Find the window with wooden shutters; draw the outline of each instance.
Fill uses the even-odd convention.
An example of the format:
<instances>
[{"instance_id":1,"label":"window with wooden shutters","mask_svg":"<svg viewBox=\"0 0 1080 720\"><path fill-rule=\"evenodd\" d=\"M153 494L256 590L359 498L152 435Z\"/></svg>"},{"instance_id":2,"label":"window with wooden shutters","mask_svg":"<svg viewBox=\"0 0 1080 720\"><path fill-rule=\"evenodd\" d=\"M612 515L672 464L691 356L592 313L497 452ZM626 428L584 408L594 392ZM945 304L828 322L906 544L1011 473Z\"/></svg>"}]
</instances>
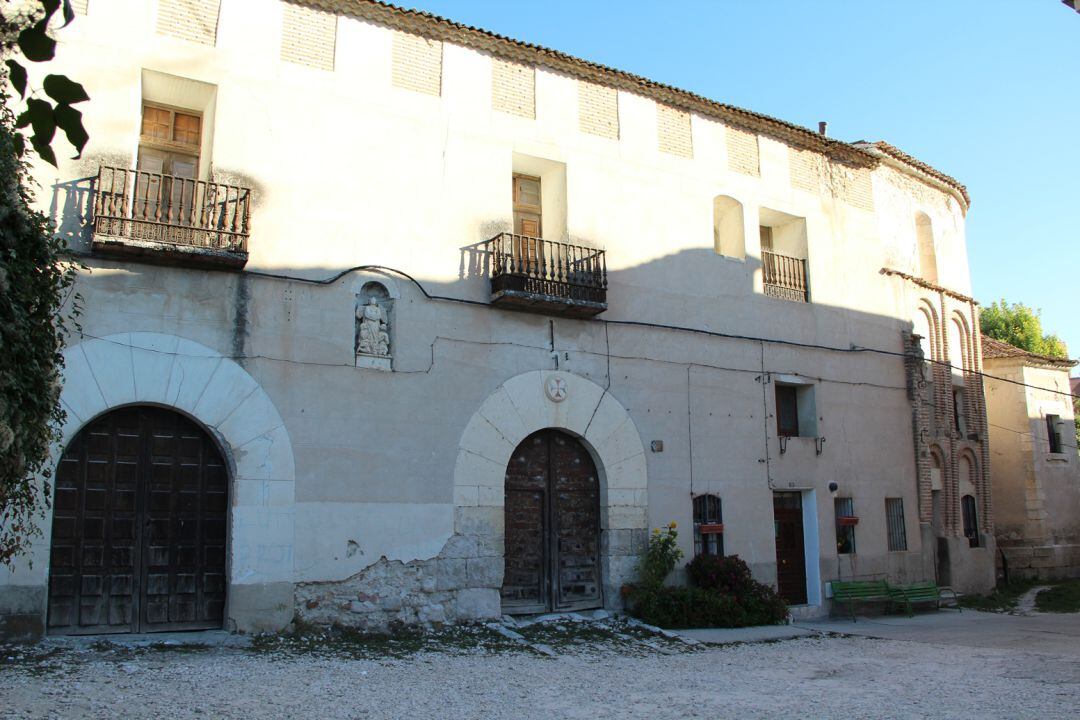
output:
<instances>
[{"instance_id":1,"label":"window with wooden shutters","mask_svg":"<svg viewBox=\"0 0 1080 720\"><path fill-rule=\"evenodd\" d=\"M975 497L971 495L964 495L961 500L963 529L964 535L968 540L970 547L979 547L979 537L977 519L977 507Z\"/></svg>"},{"instance_id":2,"label":"window with wooden shutters","mask_svg":"<svg viewBox=\"0 0 1080 720\"><path fill-rule=\"evenodd\" d=\"M146 103L143 107L135 191L136 212L143 217L159 219L166 222L182 222L190 218L193 208L196 181L198 177L200 147L202 135L202 118L200 113Z\"/></svg>"},{"instance_id":3,"label":"window with wooden shutters","mask_svg":"<svg viewBox=\"0 0 1080 720\"><path fill-rule=\"evenodd\" d=\"M541 186L540 178L526 175L513 174L513 207L515 240L513 250L521 267L529 271L538 268L542 260L540 239L542 231Z\"/></svg>"},{"instance_id":4,"label":"window with wooden shutters","mask_svg":"<svg viewBox=\"0 0 1080 720\"><path fill-rule=\"evenodd\" d=\"M1063 446L1060 428L1061 424L1059 415L1049 414L1046 417L1046 424L1048 435L1049 453L1063 453L1062 446Z\"/></svg>"},{"instance_id":5,"label":"window with wooden shutters","mask_svg":"<svg viewBox=\"0 0 1080 720\"><path fill-rule=\"evenodd\" d=\"M693 500L694 539L694 555L711 555L724 556L722 505L719 497L711 494L697 496Z\"/></svg>"},{"instance_id":6,"label":"window with wooden shutters","mask_svg":"<svg viewBox=\"0 0 1080 720\"><path fill-rule=\"evenodd\" d=\"M853 498L834 498L834 509L836 522L837 554L855 554L855 525L853 521L857 521L853 508Z\"/></svg>"},{"instance_id":7,"label":"window with wooden shutters","mask_svg":"<svg viewBox=\"0 0 1080 720\"><path fill-rule=\"evenodd\" d=\"M778 435L782 436L795 437L799 436L799 421L797 388L790 385L776 384L776 407L777 429Z\"/></svg>"},{"instance_id":8,"label":"window with wooden shutters","mask_svg":"<svg viewBox=\"0 0 1080 720\"><path fill-rule=\"evenodd\" d=\"M903 502L903 498L885 498L888 544L888 551L907 551L907 546Z\"/></svg>"}]
</instances>

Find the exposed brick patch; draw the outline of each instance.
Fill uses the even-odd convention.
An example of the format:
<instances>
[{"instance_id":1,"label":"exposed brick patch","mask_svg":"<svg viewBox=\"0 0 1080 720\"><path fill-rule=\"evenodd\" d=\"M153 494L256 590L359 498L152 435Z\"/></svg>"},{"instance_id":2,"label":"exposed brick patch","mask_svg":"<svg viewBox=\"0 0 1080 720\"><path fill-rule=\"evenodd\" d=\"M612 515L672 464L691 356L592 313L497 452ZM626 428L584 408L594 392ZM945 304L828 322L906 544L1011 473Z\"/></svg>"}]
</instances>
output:
<instances>
[{"instance_id":1,"label":"exposed brick patch","mask_svg":"<svg viewBox=\"0 0 1080 720\"><path fill-rule=\"evenodd\" d=\"M335 59L337 16L307 7L284 3L280 55L283 60L330 71L334 69Z\"/></svg>"},{"instance_id":2,"label":"exposed brick patch","mask_svg":"<svg viewBox=\"0 0 1080 720\"><path fill-rule=\"evenodd\" d=\"M618 140L620 132L618 109L618 91L614 88L583 81L578 81L578 108L579 130L585 133Z\"/></svg>"},{"instance_id":3,"label":"exposed brick patch","mask_svg":"<svg viewBox=\"0 0 1080 720\"><path fill-rule=\"evenodd\" d=\"M535 67L496 58L492 58L492 106L494 110L535 120Z\"/></svg>"},{"instance_id":4,"label":"exposed brick patch","mask_svg":"<svg viewBox=\"0 0 1080 720\"><path fill-rule=\"evenodd\" d=\"M156 30L161 34L211 46L215 46L220 4L220 0L159 0Z\"/></svg>"},{"instance_id":5,"label":"exposed brick patch","mask_svg":"<svg viewBox=\"0 0 1080 720\"><path fill-rule=\"evenodd\" d=\"M663 152L687 158L693 158L693 151L691 129L691 119L689 113L657 102L658 135L659 149Z\"/></svg>"},{"instance_id":6,"label":"exposed brick patch","mask_svg":"<svg viewBox=\"0 0 1080 720\"><path fill-rule=\"evenodd\" d=\"M87 15L88 5L88 0L70 0L71 6L76 15L83 16Z\"/></svg>"},{"instance_id":7,"label":"exposed brick patch","mask_svg":"<svg viewBox=\"0 0 1080 720\"><path fill-rule=\"evenodd\" d=\"M725 130L728 165L729 170L756 177L760 177L759 147L757 135L731 126L726 126Z\"/></svg>"},{"instance_id":8,"label":"exposed brick patch","mask_svg":"<svg viewBox=\"0 0 1080 720\"><path fill-rule=\"evenodd\" d=\"M817 194L821 192L823 173L824 158L820 155L813 152L789 148L789 160L790 182L792 187Z\"/></svg>"},{"instance_id":9,"label":"exposed brick patch","mask_svg":"<svg viewBox=\"0 0 1080 720\"><path fill-rule=\"evenodd\" d=\"M397 87L436 96L441 95L442 53L442 42L395 30L393 38L392 84Z\"/></svg>"}]
</instances>

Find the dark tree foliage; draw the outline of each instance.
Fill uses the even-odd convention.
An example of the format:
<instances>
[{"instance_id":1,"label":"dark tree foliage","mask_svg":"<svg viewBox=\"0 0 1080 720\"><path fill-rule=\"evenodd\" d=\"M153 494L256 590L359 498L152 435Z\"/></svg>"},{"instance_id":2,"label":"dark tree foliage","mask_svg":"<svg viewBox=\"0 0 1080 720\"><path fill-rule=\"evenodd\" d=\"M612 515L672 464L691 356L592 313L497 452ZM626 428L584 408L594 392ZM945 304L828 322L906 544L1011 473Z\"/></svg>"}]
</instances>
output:
<instances>
[{"instance_id":1,"label":"dark tree foliage","mask_svg":"<svg viewBox=\"0 0 1080 720\"><path fill-rule=\"evenodd\" d=\"M6 58L6 80L26 105L17 115L12 109L14 97L5 84L0 85L0 564L11 564L14 558L25 551L32 537L42 534L37 522L50 497L50 453L65 417L59 400L64 341L79 313L76 299L70 297L78 265L66 257L66 248L47 217L33 209L33 195L26 156L27 139L35 154L56 165L51 145L57 127L64 131L72 145L80 152L87 139L79 113L70 105L88 99L81 86L60 75L46 75L42 88L48 99L28 95L28 72L16 58L19 53L32 63L52 59L55 43L47 34L48 24L61 5L60 0L41 0L41 10L19 14L7 7L0 8L0 50ZM66 0L62 3L65 20L71 20L71 9Z\"/></svg>"}]
</instances>

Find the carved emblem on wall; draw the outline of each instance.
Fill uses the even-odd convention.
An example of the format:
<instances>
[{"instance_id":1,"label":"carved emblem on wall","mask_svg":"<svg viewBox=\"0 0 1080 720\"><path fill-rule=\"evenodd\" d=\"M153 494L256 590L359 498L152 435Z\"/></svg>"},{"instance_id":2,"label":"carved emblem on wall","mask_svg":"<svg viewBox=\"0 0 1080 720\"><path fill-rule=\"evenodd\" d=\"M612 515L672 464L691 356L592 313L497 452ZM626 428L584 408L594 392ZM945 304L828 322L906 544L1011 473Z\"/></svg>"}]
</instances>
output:
<instances>
[{"instance_id":1,"label":"carved emblem on wall","mask_svg":"<svg viewBox=\"0 0 1080 720\"><path fill-rule=\"evenodd\" d=\"M566 399L567 395L567 384L564 378L556 375L548 378L545 384L545 393L550 400L557 403Z\"/></svg>"}]
</instances>

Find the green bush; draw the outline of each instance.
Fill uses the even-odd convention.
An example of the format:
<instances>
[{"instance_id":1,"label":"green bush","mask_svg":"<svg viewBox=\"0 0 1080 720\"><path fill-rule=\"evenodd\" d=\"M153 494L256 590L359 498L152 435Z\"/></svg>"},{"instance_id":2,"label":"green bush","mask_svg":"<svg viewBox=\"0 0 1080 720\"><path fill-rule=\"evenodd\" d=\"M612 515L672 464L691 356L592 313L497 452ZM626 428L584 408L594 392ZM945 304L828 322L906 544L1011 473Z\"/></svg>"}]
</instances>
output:
<instances>
[{"instance_id":1,"label":"green bush","mask_svg":"<svg viewBox=\"0 0 1080 720\"><path fill-rule=\"evenodd\" d=\"M670 545L665 535L655 531L641 566L643 581L629 588L630 613L644 621L665 628L710 627L738 627L783 623L787 616L787 605L772 588L754 580L747 564L736 556L698 556L686 566L691 583L690 587L665 587L662 583L679 558L671 559ZM659 574L669 564L669 569Z\"/></svg>"}]
</instances>

